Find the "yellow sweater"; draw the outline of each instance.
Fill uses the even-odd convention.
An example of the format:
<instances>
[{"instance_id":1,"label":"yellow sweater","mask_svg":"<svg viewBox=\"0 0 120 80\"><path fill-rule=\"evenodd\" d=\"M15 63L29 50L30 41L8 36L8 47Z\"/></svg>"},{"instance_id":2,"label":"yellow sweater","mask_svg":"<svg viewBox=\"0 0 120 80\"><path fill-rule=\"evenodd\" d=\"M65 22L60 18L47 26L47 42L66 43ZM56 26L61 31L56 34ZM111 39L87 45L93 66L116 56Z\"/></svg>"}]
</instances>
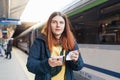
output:
<instances>
[{"instance_id":1,"label":"yellow sweater","mask_svg":"<svg viewBox=\"0 0 120 80\"><path fill-rule=\"evenodd\" d=\"M56 75L53 77L52 76L52 80L66 80L64 79L65 69L65 63L63 63L61 71ZM51 53L51 57L60 56L60 51L61 53L62 47L60 46L57 46L53 47L53 52ZM65 51L64 49L63 55L65 55Z\"/></svg>"}]
</instances>

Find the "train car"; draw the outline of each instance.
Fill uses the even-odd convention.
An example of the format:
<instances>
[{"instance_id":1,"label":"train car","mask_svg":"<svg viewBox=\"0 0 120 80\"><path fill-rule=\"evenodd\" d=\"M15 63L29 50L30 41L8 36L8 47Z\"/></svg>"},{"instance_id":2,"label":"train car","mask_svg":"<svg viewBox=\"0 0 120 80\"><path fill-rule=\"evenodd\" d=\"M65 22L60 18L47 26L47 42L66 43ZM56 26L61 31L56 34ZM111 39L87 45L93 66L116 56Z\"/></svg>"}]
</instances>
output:
<instances>
[{"instance_id":1,"label":"train car","mask_svg":"<svg viewBox=\"0 0 120 80\"><path fill-rule=\"evenodd\" d=\"M79 44L82 56L83 56L84 62L84 68L80 71L74 72L76 80L79 80L81 75L85 77L90 80L119 80L120 78L120 72L119 67L120 65L118 61L120 56L120 44L119 46L120 42L120 8L117 7L120 7L120 2L119 0L113 1L115 0L88 0L84 1L84 0L83 1L75 3L73 3L73 6L68 6L63 12L67 14L68 15L73 27L75 34L77 40ZM82 5L79 5L80 4ZM84 6L85 5L87 6Z\"/></svg>"},{"instance_id":2,"label":"train car","mask_svg":"<svg viewBox=\"0 0 120 80\"><path fill-rule=\"evenodd\" d=\"M33 30L20 37L18 37L15 41L15 46L22 50L26 53L28 54L29 53L29 49L31 46L34 40L38 35L40 32L40 30L38 29L34 30ZM38 32L38 30L39 30L39 31Z\"/></svg>"},{"instance_id":3,"label":"train car","mask_svg":"<svg viewBox=\"0 0 120 80\"><path fill-rule=\"evenodd\" d=\"M75 76L75 80L80 80L80 79L82 75L85 79L83 80L120 80L120 69L119 67L120 65L118 61L119 61L120 53L120 7L120 0L76 0L76 1L66 6L62 11L63 12L68 15L68 16L73 27L73 32L75 35L76 39L79 44L81 52L81 56L82 54L85 65L84 63L84 68L80 71L74 72ZM31 36L25 37L28 40L26 41L27 48L25 49L29 50L30 45L32 45L32 43L35 37L36 34L37 36L40 30L41 30L41 26L43 26L43 24L41 25L37 25L37 27L32 27L35 29L31 29L23 36L28 36L26 35L28 34ZM23 35L16 39L18 40L20 40L25 39L23 38L22 37ZM35 35L34 31L34 30L37 31ZM18 43L18 46L22 44Z\"/></svg>"},{"instance_id":4,"label":"train car","mask_svg":"<svg viewBox=\"0 0 120 80\"><path fill-rule=\"evenodd\" d=\"M74 29L76 33L75 34L77 39L79 43L94 44L102 44L100 43L109 44L120 44L120 14L120 10L119 5L120 7L120 1L118 0L87 0L83 0L78 2L77 3L70 6L66 8L63 12L67 14L69 17Z\"/></svg>"}]
</instances>

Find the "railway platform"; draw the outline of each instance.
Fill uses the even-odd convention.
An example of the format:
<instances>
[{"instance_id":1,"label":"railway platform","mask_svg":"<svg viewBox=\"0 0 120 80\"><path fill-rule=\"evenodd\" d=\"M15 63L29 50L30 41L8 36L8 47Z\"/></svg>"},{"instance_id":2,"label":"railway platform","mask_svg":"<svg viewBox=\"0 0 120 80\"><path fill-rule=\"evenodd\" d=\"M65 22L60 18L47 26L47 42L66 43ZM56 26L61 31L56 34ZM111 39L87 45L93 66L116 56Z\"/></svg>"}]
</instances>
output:
<instances>
[{"instance_id":1,"label":"railway platform","mask_svg":"<svg viewBox=\"0 0 120 80\"><path fill-rule=\"evenodd\" d=\"M79 45L84 62L86 64L81 71L74 72L75 76L75 80L120 80L120 73L119 67L120 65L118 61L119 61L120 54L120 46L118 45L115 46L111 45L81 45L83 44ZM6 59L4 55L0 57L0 80L34 80L34 74L31 73L27 70L26 65L28 55L26 53L15 47L13 47L12 54L12 58L10 59Z\"/></svg>"},{"instance_id":2,"label":"railway platform","mask_svg":"<svg viewBox=\"0 0 120 80\"><path fill-rule=\"evenodd\" d=\"M14 47L13 46L12 54L12 58L10 59L6 59L4 55L0 57L0 80L34 80L34 75L31 73L27 71L26 64L27 58L27 54L26 54L20 50Z\"/></svg>"},{"instance_id":3,"label":"railway platform","mask_svg":"<svg viewBox=\"0 0 120 80\"><path fill-rule=\"evenodd\" d=\"M22 51L19 49L15 47L13 47L12 54L12 58L10 59L6 59L5 56L0 57L0 80L34 80L34 74L33 74L29 72L28 71L26 67L27 58L27 54L26 54ZM83 78L85 77L80 77L81 79L79 80L89 80L85 78Z\"/></svg>"}]
</instances>

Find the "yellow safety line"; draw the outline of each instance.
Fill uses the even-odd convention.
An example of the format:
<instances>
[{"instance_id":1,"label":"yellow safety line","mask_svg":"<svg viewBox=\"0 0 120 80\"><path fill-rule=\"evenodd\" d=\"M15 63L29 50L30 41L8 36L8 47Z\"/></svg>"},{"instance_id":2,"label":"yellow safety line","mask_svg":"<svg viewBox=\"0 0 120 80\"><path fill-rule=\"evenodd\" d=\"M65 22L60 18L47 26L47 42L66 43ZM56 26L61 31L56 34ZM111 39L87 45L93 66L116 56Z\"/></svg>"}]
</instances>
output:
<instances>
[{"instance_id":1,"label":"yellow safety line","mask_svg":"<svg viewBox=\"0 0 120 80\"><path fill-rule=\"evenodd\" d=\"M33 74L28 72L26 66L26 64L25 63L17 53L16 54L13 48L13 52L20 63L25 73L29 79L30 80L34 80L34 75Z\"/></svg>"}]
</instances>

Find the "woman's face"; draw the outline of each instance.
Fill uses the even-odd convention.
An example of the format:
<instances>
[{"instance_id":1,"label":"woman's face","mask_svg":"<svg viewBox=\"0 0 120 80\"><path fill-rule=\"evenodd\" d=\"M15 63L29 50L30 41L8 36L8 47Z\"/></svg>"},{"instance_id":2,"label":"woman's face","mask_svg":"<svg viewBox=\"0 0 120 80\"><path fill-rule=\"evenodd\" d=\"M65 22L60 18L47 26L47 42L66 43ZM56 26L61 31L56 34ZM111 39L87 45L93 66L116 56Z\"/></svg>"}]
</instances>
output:
<instances>
[{"instance_id":1,"label":"woman's face","mask_svg":"<svg viewBox=\"0 0 120 80\"><path fill-rule=\"evenodd\" d=\"M52 21L51 22L51 26L52 32L57 39L59 39L64 30L65 26L65 21L62 17L57 15L58 16L53 17Z\"/></svg>"}]
</instances>

